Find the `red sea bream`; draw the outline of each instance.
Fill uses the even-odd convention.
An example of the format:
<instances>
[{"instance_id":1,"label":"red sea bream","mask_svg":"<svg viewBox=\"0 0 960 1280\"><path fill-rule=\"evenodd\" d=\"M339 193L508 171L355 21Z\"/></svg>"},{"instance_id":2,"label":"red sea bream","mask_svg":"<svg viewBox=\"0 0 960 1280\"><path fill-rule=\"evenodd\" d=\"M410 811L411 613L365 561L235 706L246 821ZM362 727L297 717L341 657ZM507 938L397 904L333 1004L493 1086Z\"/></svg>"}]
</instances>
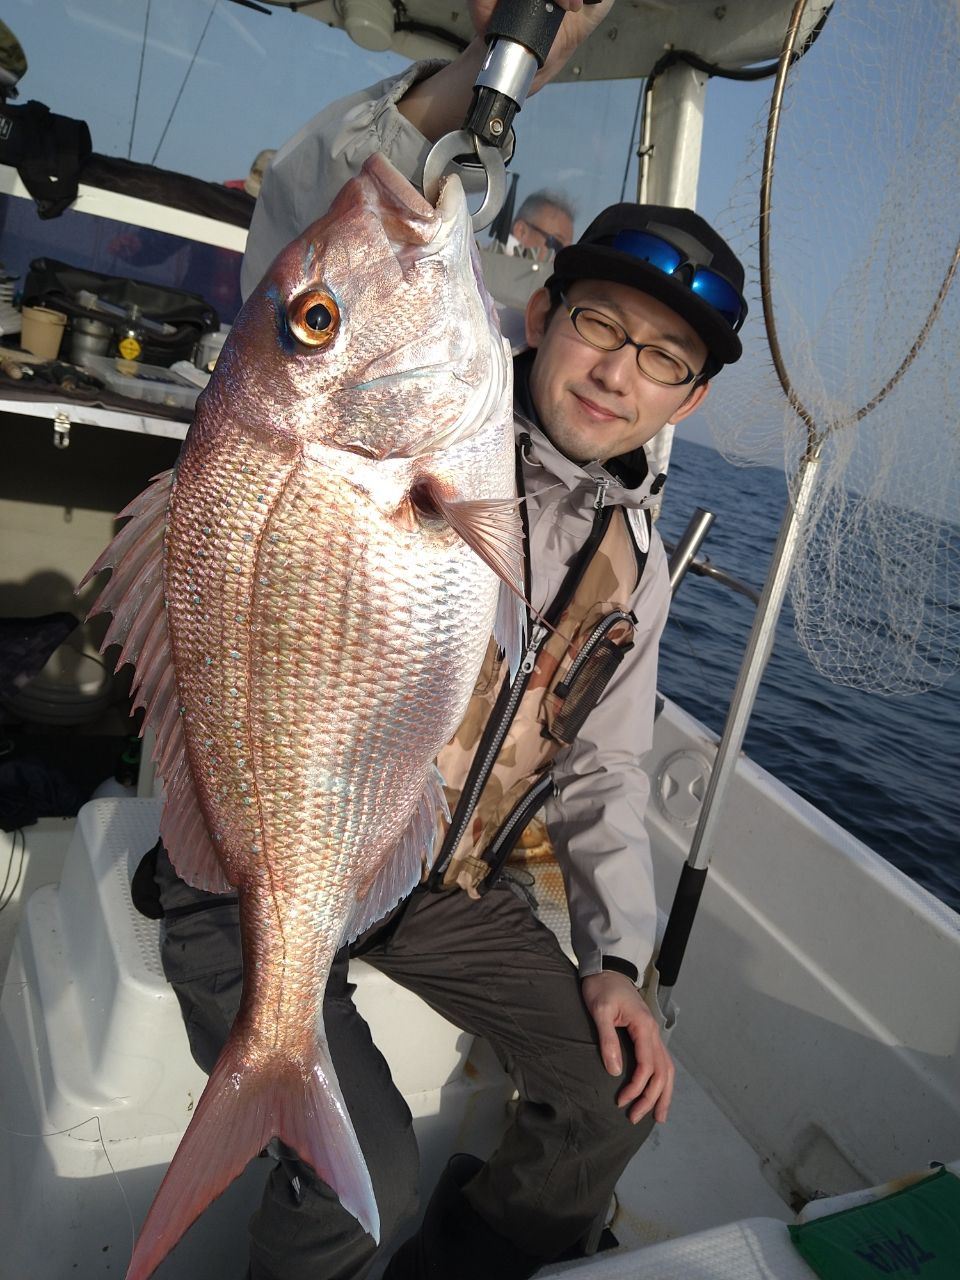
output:
<instances>
[{"instance_id":1,"label":"red sea bream","mask_svg":"<svg viewBox=\"0 0 960 1280\"><path fill-rule=\"evenodd\" d=\"M457 178L448 179L436 210L378 155L337 196L327 215L281 254L237 318L176 464L127 509L128 522L91 571L115 568L96 608L114 615L106 643L122 643L121 661L136 664L137 699L158 736L157 759L166 790L161 835L180 875L202 890L239 892L244 977L241 1011L138 1237L127 1278L145 1280L200 1213L275 1135L296 1150L375 1238L379 1222L370 1180L330 1061L322 1020L322 995L334 952L394 906L420 879L444 801L433 759L461 721L491 630L514 661L520 644L521 530L516 504L509 358L477 269L469 213Z\"/></svg>"}]
</instances>

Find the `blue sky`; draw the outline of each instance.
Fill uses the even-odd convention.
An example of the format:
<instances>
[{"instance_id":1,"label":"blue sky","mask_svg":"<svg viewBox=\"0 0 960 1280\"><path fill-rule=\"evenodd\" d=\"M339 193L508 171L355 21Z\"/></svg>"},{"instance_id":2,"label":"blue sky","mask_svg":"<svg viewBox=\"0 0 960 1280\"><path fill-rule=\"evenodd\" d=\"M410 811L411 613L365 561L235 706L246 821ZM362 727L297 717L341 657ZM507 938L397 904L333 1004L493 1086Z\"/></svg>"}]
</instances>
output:
<instances>
[{"instance_id":1,"label":"blue sky","mask_svg":"<svg viewBox=\"0 0 960 1280\"><path fill-rule=\"evenodd\" d=\"M215 181L244 177L257 150L280 145L322 106L408 65L395 54L370 54L352 43L344 32L282 9L265 16L222 0L84 0L7 0L4 17L25 48L30 67L20 86L20 102L34 97L58 112L88 121L95 151L155 164ZM580 230L603 205L635 195L636 165L633 125L640 81L553 85L529 100L517 121L518 145L512 168L519 174L519 197L542 186L562 190L573 201ZM715 80L709 83L698 208L711 219L729 204L753 127L764 109L771 82L743 85ZM705 429L692 420L685 429L695 440L710 442Z\"/></svg>"},{"instance_id":2,"label":"blue sky","mask_svg":"<svg viewBox=\"0 0 960 1280\"><path fill-rule=\"evenodd\" d=\"M785 251L778 296L793 368L817 357L809 395L818 394L824 414L852 399L862 404L903 357L936 291L957 225L955 169L940 191L926 190L928 177L937 175L936 147L953 155L959 114L949 0L906 0L881 8L850 0L836 7L822 38L801 63L800 86L785 115L774 223ZM406 65L397 55L365 53L341 31L282 9L267 16L221 0L7 0L3 15L25 47L30 66L20 94L89 123L95 149L219 181L243 177L258 149L281 144L321 107ZM520 176L519 195L542 186L560 187L573 197L581 229L600 207L634 193L636 172L632 132L639 82L552 85L529 101L518 119L518 145L513 167ZM698 209L748 249L755 240L757 153L755 147L773 81L743 84L711 79L707 91ZM923 255L888 253L873 293L857 279L874 212L887 197L883 174L888 168L917 208L900 213L897 228L924 224ZM693 439L712 442L701 423L732 398L726 417L741 415L750 380L769 383L755 289L744 337L749 356L717 383L712 403L682 428ZM782 428L777 395L765 387L756 413L771 429L758 455L776 463ZM943 386L936 401L911 414L919 422L942 417ZM864 317L882 314L889 342L865 327Z\"/></svg>"},{"instance_id":3,"label":"blue sky","mask_svg":"<svg viewBox=\"0 0 960 1280\"><path fill-rule=\"evenodd\" d=\"M398 55L371 55L352 43L344 32L280 9L267 16L218 0L153 0L141 73L146 0L7 0L4 17L23 43L30 65L21 87L21 100L35 97L57 111L88 120L95 150L153 163L217 181L244 176L255 152L284 141L322 106L407 64ZM639 82L613 82L606 84L552 86L529 101L519 120L520 141L514 167L520 175L520 195L543 184L563 188L573 197L582 227L600 207L619 198L628 158ZM733 86L715 81L711 85L700 205L708 216L726 203L737 159L769 86ZM626 198L633 193L637 165L630 159Z\"/></svg>"}]
</instances>

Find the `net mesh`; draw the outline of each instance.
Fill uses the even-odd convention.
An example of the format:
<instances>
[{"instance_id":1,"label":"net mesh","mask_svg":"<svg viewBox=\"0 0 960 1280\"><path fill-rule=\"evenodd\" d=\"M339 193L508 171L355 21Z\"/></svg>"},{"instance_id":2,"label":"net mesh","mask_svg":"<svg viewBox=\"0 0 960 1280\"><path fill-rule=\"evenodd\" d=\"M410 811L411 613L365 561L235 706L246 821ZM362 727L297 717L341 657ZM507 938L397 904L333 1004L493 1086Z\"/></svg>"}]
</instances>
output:
<instances>
[{"instance_id":1,"label":"net mesh","mask_svg":"<svg viewBox=\"0 0 960 1280\"><path fill-rule=\"evenodd\" d=\"M770 289L772 309L788 379L814 425L814 440L821 448L818 476L790 584L798 638L818 671L835 682L891 694L915 693L944 683L960 664L960 396L960 283L950 280L960 235L960 8L956 0L839 0L819 39L789 73L776 149L770 220ZM766 118L759 122L735 197L717 224L746 262L751 313L743 333L745 356L715 386L704 410L716 445L730 461L768 464L781 458L794 494L811 435L779 384L765 335L760 295L758 197Z\"/></svg>"}]
</instances>

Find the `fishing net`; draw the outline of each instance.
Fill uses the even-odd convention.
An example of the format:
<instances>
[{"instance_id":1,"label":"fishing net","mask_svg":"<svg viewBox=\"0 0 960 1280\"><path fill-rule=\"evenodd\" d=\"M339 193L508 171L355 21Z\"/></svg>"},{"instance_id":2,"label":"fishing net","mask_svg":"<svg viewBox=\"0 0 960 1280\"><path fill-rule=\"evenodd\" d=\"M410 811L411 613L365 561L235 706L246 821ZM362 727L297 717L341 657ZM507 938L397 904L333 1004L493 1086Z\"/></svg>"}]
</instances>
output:
<instances>
[{"instance_id":1,"label":"fishing net","mask_svg":"<svg viewBox=\"0 0 960 1280\"><path fill-rule=\"evenodd\" d=\"M915 693L944 683L960 664L960 281L955 282L960 234L960 7L956 0L837 0L817 41L789 70L774 151L770 195L767 309L775 336L772 348L764 321L757 212L767 121L761 121L733 203L717 221L747 265L751 314L744 329L745 358L718 380L705 409L715 444L730 461L766 464L782 459L792 496L811 457L818 470L790 584L798 638L818 671L835 682L888 694ZM786 392L773 365L778 339Z\"/></svg>"}]
</instances>

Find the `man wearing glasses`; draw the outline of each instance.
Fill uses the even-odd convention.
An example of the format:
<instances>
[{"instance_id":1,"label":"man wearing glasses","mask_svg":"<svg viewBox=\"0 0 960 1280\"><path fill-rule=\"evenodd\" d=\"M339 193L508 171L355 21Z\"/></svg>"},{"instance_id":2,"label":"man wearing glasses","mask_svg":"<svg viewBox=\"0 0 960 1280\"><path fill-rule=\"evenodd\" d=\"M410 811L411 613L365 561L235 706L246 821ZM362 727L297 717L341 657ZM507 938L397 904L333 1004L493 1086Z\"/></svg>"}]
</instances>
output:
<instances>
[{"instance_id":1,"label":"man wearing glasses","mask_svg":"<svg viewBox=\"0 0 960 1280\"><path fill-rule=\"evenodd\" d=\"M515 216L505 248L505 252L529 257L539 262L545 262L573 241L573 212L568 202L559 194L548 191L538 191L525 198Z\"/></svg>"},{"instance_id":2,"label":"man wearing glasses","mask_svg":"<svg viewBox=\"0 0 960 1280\"><path fill-rule=\"evenodd\" d=\"M693 211L624 203L601 212L577 242L558 250L549 280L530 299L525 316L527 347L514 361L518 476L525 495L530 602L560 626L538 638L572 638L551 679L538 672L515 701L492 652L460 732L438 760L451 797L452 821L429 881L350 951L422 996L453 1023L489 1041L520 1094L496 1151L484 1162L466 1153L452 1157L416 1233L396 1250L396 1236L416 1207L418 1164L409 1111L353 1002L344 953L333 967L323 1009L331 1052L375 1188L388 1257L385 1280L522 1280L559 1255L576 1255L602 1224L620 1173L670 1105L675 1070L639 986L652 958L657 918L649 844L642 820L650 786L640 762L652 742L658 647L670 599L665 552L648 513L663 479L650 474L643 447L667 422L680 423L702 403L712 377L742 354L738 331L746 314L741 264L718 234ZM279 152L264 180L243 268L246 293L280 249L309 225L375 149L416 178L430 144L462 121L485 49L479 38L450 65L422 64L325 109ZM311 1169L287 1157L270 1172L261 1208L251 1221L250 1280L361 1279L380 1263L376 1246ZM163 962L185 1010L195 1057L208 1071L236 1012L241 964L236 923L188 906L190 894L161 858L158 874L164 906L177 907L164 929ZM575 963L538 921L505 862L525 824L541 806L566 888ZM548 79L610 6L568 13L542 78ZM570 700L574 670L587 671L590 696Z\"/></svg>"}]
</instances>

